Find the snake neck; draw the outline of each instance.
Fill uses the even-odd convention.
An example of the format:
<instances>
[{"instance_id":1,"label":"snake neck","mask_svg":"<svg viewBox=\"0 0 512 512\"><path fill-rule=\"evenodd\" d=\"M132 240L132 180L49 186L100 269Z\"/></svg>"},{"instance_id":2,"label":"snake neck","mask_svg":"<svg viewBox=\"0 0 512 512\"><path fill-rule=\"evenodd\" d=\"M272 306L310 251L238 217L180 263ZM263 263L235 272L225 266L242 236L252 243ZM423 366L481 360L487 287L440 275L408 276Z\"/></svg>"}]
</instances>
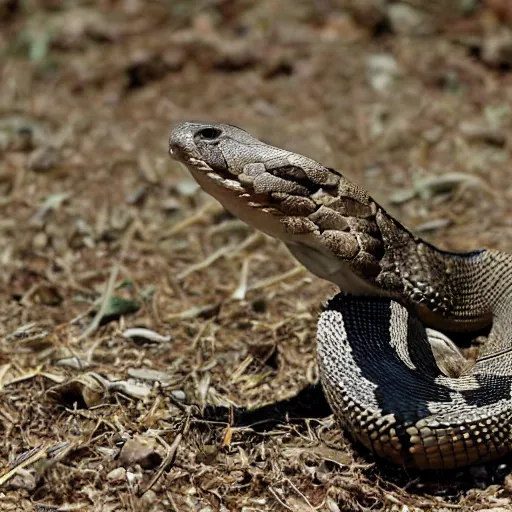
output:
<instances>
[{"instance_id":1,"label":"snake neck","mask_svg":"<svg viewBox=\"0 0 512 512\"><path fill-rule=\"evenodd\" d=\"M381 271L375 282L382 288L392 290L400 295L405 303L414 307L422 320L428 325L438 329L452 331L474 331L489 327L497 318L501 324L509 320L512 324L512 301L506 298L512 296L512 255L493 250L481 250L459 253L444 251L416 237L404 227L380 209L376 217L385 249L384 254L380 262Z\"/></svg>"}]
</instances>

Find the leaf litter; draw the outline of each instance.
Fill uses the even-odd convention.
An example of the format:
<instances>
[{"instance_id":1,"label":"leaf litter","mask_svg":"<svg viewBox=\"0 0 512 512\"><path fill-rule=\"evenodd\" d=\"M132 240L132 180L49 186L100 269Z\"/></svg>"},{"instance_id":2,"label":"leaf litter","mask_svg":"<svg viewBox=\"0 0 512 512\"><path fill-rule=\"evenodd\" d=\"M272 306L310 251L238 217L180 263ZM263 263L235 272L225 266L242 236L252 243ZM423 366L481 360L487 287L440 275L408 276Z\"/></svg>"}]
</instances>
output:
<instances>
[{"instance_id":1,"label":"leaf litter","mask_svg":"<svg viewBox=\"0 0 512 512\"><path fill-rule=\"evenodd\" d=\"M396 35L427 21L430 27L448 13L423 12L422 1L412 2L388 28L390 2L280 2L255 2L120 2L114 6L94 2L86 6L34 2L35 18L25 2L9 2L9 10L1 5L0 58L0 305L0 510L166 511L396 510L510 510L510 463L507 459L472 469L431 475L406 472L374 458L352 442L330 419L323 396L314 393L317 377L314 346L315 320L324 300L336 290L298 268L281 244L247 228L204 195L186 173L167 157L166 139L171 122L210 118L238 124L266 140L329 163L369 190L405 224L416 226L433 242L453 251L487 246L510 250L506 220L511 214L510 148L507 134L510 129L508 71L496 71L501 53L496 53L491 67L475 59L460 33L469 30L473 46L482 47L504 14L495 15L490 1L462 17L450 7L453 23L418 37ZM387 67L377 81L367 71L370 56L383 55ZM416 168L426 169L420 179L413 173Z\"/></svg>"}]
</instances>

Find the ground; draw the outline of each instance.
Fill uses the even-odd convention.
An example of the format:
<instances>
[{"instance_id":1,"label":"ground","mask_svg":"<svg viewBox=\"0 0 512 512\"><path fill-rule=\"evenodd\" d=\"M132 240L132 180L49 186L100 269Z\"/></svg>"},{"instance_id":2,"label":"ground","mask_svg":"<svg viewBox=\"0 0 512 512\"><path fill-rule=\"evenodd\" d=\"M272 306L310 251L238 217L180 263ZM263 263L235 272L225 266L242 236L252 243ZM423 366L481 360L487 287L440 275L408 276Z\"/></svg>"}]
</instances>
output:
<instances>
[{"instance_id":1,"label":"ground","mask_svg":"<svg viewBox=\"0 0 512 512\"><path fill-rule=\"evenodd\" d=\"M167 157L167 138L172 124L184 120L222 121L241 126L266 141L305 154L336 168L363 187L404 224L445 249L464 250L485 247L510 250L512 183L510 177L512 112L510 10L507 1L470 2L306 0L118 1L0 0L0 493L0 510L181 511L495 510L512 510L510 459L455 472L410 473L373 458L334 425L318 390L315 360L315 322L322 303L335 289L301 269L280 243L250 230L197 188L187 172ZM269 405L290 398L282 407Z\"/></svg>"}]
</instances>

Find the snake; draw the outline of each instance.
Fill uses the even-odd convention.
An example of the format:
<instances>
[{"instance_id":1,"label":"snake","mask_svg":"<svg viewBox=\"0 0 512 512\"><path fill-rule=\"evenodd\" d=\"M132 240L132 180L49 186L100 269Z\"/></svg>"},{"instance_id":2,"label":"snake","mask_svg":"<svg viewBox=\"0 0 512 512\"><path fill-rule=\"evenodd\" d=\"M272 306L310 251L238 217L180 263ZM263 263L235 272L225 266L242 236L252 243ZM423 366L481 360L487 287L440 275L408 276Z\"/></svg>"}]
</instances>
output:
<instances>
[{"instance_id":1,"label":"snake","mask_svg":"<svg viewBox=\"0 0 512 512\"><path fill-rule=\"evenodd\" d=\"M266 144L242 129L228 124L182 122L173 127L169 139L170 157L185 165L201 188L242 221L283 242L294 257L313 274L336 285L340 291L324 304L316 329L317 359L321 383L337 424L377 456L407 468L428 469L450 469L500 458L512 449L512 254L491 249L456 252L444 251L418 237L396 220L361 187L347 179L342 173L305 156ZM489 334L475 361L469 362L453 339L456 332L470 335L483 329Z\"/></svg>"}]
</instances>

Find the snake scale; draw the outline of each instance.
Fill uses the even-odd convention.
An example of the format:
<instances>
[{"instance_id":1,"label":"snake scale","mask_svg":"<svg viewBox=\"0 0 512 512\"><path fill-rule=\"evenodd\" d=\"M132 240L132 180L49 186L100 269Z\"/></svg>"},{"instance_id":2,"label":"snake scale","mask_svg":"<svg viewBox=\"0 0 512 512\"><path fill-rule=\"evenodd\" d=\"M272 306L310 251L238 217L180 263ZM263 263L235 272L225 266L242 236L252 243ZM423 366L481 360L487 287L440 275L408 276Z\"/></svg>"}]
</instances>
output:
<instances>
[{"instance_id":1,"label":"snake scale","mask_svg":"<svg viewBox=\"0 0 512 512\"><path fill-rule=\"evenodd\" d=\"M173 127L168 147L172 157L186 165L201 187L235 216L285 243L293 256L314 274L337 285L341 292L327 302L319 319L317 331L317 352L321 382L337 422L377 455L404 466L425 469L452 468L494 459L512 450L512 255L494 250L480 250L464 253L445 252L418 238L387 213L363 189L347 180L341 173L304 156L267 145L240 128L224 124L186 123ZM475 364L468 363L445 332L471 332L493 326Z\"/></svg>"}]
</instances>

